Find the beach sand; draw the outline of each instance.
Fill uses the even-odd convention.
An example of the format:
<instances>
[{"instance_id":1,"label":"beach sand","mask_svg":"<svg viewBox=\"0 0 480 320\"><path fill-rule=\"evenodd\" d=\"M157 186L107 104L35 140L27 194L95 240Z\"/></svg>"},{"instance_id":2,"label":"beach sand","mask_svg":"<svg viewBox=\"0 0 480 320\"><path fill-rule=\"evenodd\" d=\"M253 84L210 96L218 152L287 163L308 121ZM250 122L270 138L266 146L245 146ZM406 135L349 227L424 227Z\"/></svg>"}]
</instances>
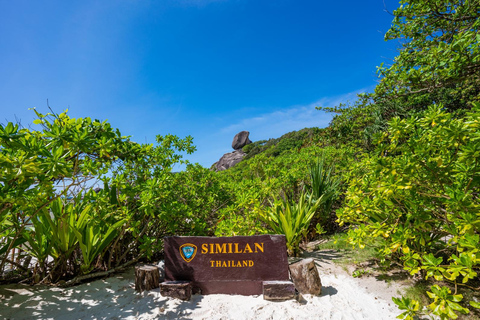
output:
<instances>
[{"instance_id":1,"label":"beach sand","mask_svg":"<svg viewBox=\"0 0 480 320\"><path fill-rule=\"evenodd\" d=\"M296 300L273 302L264 300L262 296L216 295L193 295L191 301L183 301L161 296L158 288L148 292L138 293L134 291L134 269L132 268L108 278L95 281L68 288L23 285L17 284L0 286L0 319L343 319L347 320L362 319L394 319L400 312L391 300L392 296L400 296L401 286L395 282L388 284L374 277L353 278L344 270L332 262L333 252L324 251L308 254L316 260L323 287L321 296L302 295Z\"/></svg>"}]
</instances>

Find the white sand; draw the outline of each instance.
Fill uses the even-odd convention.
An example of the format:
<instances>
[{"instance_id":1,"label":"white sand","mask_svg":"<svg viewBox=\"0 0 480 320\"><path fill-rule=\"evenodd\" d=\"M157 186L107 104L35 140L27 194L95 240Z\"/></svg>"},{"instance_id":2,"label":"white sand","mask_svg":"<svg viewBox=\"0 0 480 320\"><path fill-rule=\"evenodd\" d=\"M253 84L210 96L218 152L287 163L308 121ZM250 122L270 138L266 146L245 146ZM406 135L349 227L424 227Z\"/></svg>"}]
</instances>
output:
<instances>
[{"instance_id":1,"label":"white sand","mask_svg":"<svg viewBox=\"0 0 480 320\"><path fill-rule=\"evenodd\" d=\"M271 302L264 300L262 296L212 295L194 295L191 300L186 302L161 296L158 289L143 293L135 293L134 288L134 269L125 272L103 280L99 280L66 289L17 285L0 286L0 319L296 319L394 319L400 312L391 300L391 296L399 296L397 286L390 286L374 278L354 279L340 268L322 259L318 259L319 271L323 287L321 296L305 295L297 301Z\"/></svg>"}]
</instances>

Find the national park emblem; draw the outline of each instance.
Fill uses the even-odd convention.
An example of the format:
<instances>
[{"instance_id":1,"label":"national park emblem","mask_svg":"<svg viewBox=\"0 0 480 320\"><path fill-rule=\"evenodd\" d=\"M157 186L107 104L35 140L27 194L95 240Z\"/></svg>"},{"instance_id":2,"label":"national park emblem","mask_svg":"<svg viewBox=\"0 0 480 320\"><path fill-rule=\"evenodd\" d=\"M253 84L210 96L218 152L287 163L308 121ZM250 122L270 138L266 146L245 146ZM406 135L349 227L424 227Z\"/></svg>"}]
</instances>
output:
<instances>
[{"instance_id":1,"label":"national park emblem","mask_svg":"<svg viewBox=\"0 0 480 320\"><path fill-rule=\"evenodd\" d=\"M197 248L194 244L186 243L180 246L180 254L181 256L187 263L191 261L195 256L197 249Z\"/></svg>"}]
</instances>

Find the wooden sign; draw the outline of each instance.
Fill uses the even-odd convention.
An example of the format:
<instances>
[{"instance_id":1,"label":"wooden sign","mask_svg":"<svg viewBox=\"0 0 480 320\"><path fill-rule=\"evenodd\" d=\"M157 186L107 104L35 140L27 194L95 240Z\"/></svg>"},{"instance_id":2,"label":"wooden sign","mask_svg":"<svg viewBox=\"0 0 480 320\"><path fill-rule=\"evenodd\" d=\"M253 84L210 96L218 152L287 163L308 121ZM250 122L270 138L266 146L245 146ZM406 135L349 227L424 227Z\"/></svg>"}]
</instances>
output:
<instances>
[{"instance_id":1,"label":"wooden sign","mask_svg":"<svg viewBox=\"0 0 480 320\"><path fill-rule=\"evenodd\" d=\"M261 235L259 236L215 237L166 237L164 242L165 258L165 281L191 281L194 292L205 294L214 294L221 293L226 294L257 295L262 294L263 286L263 281L289 281L288 264L285 235Z\"/></svg>"}]
</instances>

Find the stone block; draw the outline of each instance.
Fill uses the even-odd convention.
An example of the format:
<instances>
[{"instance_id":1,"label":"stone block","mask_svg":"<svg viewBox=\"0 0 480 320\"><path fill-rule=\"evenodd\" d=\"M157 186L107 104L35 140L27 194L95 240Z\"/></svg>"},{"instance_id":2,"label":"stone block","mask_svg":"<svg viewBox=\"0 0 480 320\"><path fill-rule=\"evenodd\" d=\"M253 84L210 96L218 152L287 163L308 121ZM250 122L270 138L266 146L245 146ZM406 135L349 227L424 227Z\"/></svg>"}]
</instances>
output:
<instances>
[{"instance_id":1,"label":"stone block","mask_svg":"<svg viewBox=\"0 0 480 320\"><path fill-rule=\"evenodd\" d=\"M313 259L305 259L290 265L289 268L291 277L296 289L302 294L320 295L321 293L322 284L317 268Z\"/></svg>"},{"instance_id":2,"label":"stone block","mask_svg":"<svg viewBox=\"0 0 480 320\"><path fill-rule=\"evenodd\" d=\"M189 281L165 281L160 284L160 292L162 296L170 297L175 298L186 301L191 299L192 291L192 283Z\"/></svg>"},{"instance_id":3,"label":"stone block","mask_svg":"<svg viewBox=\"0 0 480 320\"><path fill-rule=\"evenodd\" d=\"M294 284L290 281L263 281L263 296L265 300L276 301L280 301L292 299L295 297L295 288Z\"/></svg>"}]
</instances>

